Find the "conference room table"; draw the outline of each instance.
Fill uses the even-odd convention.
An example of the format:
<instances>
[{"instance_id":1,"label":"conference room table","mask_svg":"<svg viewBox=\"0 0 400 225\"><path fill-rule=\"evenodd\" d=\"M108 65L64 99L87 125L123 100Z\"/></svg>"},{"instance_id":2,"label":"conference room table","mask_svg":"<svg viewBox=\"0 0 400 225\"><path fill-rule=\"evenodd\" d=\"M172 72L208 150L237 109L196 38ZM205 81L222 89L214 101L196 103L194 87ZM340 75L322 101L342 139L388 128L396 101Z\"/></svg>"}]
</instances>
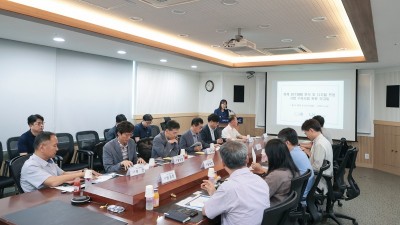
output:
<instances>
[{"instance_id":1,"label":"conference room table","mask_svg":"<svg viewBox=\"0 0 400 225\"><path fill-rule=\"evenodd\" d=\"M165 219L163 212L156 208L151 211L145 210L145 185L157 185L160 197L160 208L169 206L189 196L195 192L201 190L200 185L204 179L208 179L208 170L200 167L205 160L212 159L214 163L214 169L219 176L227 178L228 174L223 167L219 151L217 151L213 154L205 155L197 155L194 157L186 159L183 163L175 164L166 164L149 169L145 173L134 176L121 176L99 183L91 185L84 190L83 194L91 197L92 202L75 207L82 207L90 210L132 225L143 224L160 224L171 225L180 223L169 219ZM71 200L74 196L73 193L62 193L60 190L52 188L46 188L36 191L17 195L0 199L0 224L14 224L4 218L5 215L16 212L36 206L58 200L69 204ZM160 173L174 170L176 175L176 180L163 184L159 182ZM252 160L252 151L253 147L264 147L263 138L256 138L253 142L247 143L249 159L249 165ZM99 207L106 204L111 205L116 205L124 207L125 211L121 213L113 213L108 211L106 207ZM187 224L213 224L216 222L205 217L202 217L201 221L194 223L190 222ZM257 159L260 159L261 149L255 150ZM44 216L52 212L43 212Z\"/></svg>"}]
</instances>

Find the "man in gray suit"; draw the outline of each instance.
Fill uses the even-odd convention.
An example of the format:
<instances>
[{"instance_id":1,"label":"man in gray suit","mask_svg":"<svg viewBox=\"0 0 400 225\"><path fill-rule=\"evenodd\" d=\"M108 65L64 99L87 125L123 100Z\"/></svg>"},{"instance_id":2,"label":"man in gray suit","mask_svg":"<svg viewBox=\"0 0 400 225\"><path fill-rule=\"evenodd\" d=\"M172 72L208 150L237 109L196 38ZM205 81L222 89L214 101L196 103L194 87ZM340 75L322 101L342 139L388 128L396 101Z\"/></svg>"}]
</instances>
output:
<instances>
[{"instance_id":1,"label":"man in gray suit","mask_svg":"<svg viewBox=\"0 0 400 225\"><path fill-rule=\"evenodd\" d=\"M204 148L208 147L209 145L202 141L200 134L201 129L202 131L203 124L203 120L200 118L194 118L191 123L191 127L187 132L183 133L180 139L179 144L180 149L185 149L187 153L191 153L200 151ZM196 143L199 145L194 145Z\"/></svg>"},{"instance_id":2,"label":"man in gray suit","mask_svg":"<svg viewBox=\"0 0 400 225\"><path fill-rule=\"evenodd\" d=\"M143 159L137 157L135 141L130 138L134 129L134 125L128 121L124 121L119 123L116 127L117 133L117 138L110 141L103 147L103 163L106 173L113 172L117 172L124 168L126 170L130 167L137 163L146 163Z\"/></svg>"},{"instance_id":3,"label":"man in gray suit","mask_svg":"<svg viewBox=\"0 0 400 225\"><path fill-rule=\"evenodd\" d=\"M171 120L166 123L166 130L160 133L153 139L152 154L152 158L161 158L177 156L180 152L180 151L177 139L180 127L179 123L174 120Z\"/></svg>"}]
</instances>

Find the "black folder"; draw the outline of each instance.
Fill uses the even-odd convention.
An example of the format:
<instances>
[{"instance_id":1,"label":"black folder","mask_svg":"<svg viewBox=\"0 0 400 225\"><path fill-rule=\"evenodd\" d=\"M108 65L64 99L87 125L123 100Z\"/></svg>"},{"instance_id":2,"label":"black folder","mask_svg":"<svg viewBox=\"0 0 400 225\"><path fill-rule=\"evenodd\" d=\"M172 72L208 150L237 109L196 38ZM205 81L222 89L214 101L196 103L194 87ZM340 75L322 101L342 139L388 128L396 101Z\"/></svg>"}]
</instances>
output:
<instances>
[{"instance_id":1,"label":"black folder","mask_svg":"<svg viewBox=\"0 0 400 225\"><path fill-rule=\"evenodd\" d=\"M165 218L173 219L174 220L182 223L186 223L186 222L190 221L190 216L187 215L181 212L174 210L170 210L166 213L165 214Z\"/></svg>"},{"instance_id":2,"label":"black folder","mask_svg":"<svg viewBox=\"0 0 400 225\"><path fill-rule=\"evenodd\" d=\"M88 209L71 205L71 204L61 201L55 200L36 206L25 209L20 211L5 215L1 218L14 223L12 224L25 225L39 224L42 225L60 225L83 224L110 225L123 225L127 224L127 223L108 217L100 213L94 212Z\"/></svg>"}]
</instances>

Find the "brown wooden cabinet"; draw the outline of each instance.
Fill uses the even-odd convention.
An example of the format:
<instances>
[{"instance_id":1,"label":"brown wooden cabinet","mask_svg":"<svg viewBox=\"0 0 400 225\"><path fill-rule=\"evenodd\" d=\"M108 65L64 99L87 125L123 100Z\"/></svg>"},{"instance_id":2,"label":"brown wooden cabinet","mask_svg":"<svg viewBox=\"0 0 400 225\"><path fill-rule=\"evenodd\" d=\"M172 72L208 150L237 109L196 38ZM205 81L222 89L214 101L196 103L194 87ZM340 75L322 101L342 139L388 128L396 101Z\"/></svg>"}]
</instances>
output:
<instances>
[{"instance_id":1,"label":"brown wooden cabinet","mask_svg":"<svg viewBox=\"0 0 400 225\"><path fill-rule=\"evenodd\" d=\"M400 175L400 123L397 122L375 121L375 141L374 147L375 157L374 168L395 174Z\"/></svg>"}]
</instances>

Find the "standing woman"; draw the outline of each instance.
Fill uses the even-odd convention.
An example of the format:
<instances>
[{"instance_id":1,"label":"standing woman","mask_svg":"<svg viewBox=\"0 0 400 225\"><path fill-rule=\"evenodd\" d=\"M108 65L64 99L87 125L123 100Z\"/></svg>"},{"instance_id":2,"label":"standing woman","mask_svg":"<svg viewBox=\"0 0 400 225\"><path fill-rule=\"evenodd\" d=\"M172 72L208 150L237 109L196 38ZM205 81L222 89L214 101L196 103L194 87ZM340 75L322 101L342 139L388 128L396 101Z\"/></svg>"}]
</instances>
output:
<instances>
[{"instance_id":1,"label":"standing woman","mask_svg":"<svg viewBox=\"0 0 400 225\"><path fill-rule=\"evenodd\" d=\"M289 195L291 191L291 180L295 177L299 176L299 171L295 164L285 143L284 143L279 139L273 139L268 141L265 147L266 154L268 158L268 171L259 164L254 162L251 167L254 169L254 173L260 174L264 179L267 183L269 187L270 199L271 206L276 205L284 201Z\"/></svg>"},{"instance_id":2,"label":"standing woman","mask_svg":"<svg viewBox=\"0 0 400 225\"><path fill-rule=\"evenodd\" d=\"M227 108L227 101L224 99L223 98L220 102L219 106L216 110L215 108L214 114L218 115L221 118L228 118L229 116L229 110Z\"/></svg>"}]
</instances>

